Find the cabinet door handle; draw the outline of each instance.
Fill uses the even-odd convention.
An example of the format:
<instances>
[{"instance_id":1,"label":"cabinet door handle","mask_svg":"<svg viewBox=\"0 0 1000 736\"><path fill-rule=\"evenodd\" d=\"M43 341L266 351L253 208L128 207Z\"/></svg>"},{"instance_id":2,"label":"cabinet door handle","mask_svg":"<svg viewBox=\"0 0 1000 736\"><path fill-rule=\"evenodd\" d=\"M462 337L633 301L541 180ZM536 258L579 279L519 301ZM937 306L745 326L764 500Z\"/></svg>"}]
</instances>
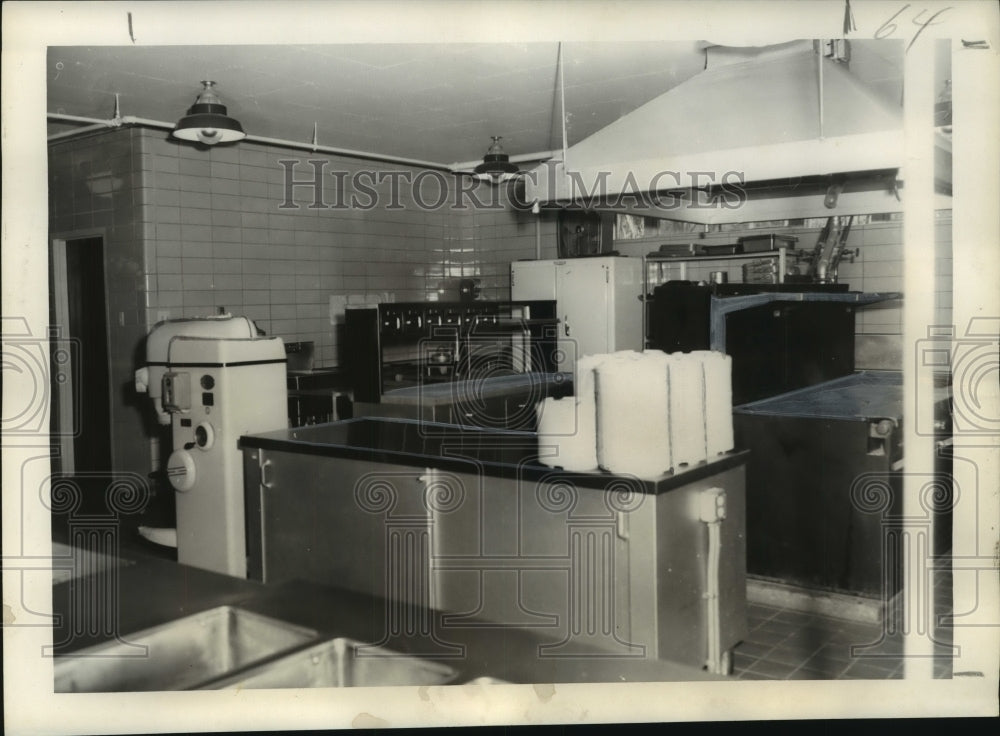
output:
<instances>
[{"instance_id":1,"label":"cabinet door handle","mask_svg":"<svg viewBox=\"0 0 1000 736\"><path fill-rule=\"evenodd\" d=\"M260 483L263 488L270 489L273 487L273 481L270 470L272 466L271 460L267 459L262 462L260 466Z\"/></svg>"},{"instance_id":2,"label":"cabinet door handle","mask_svg":"<svg viewBox=\"0 0 1000 736\"><path fill-rule=\"evenodd\" d=\"M570 325L568 319L568 315L563 317L564 331L565 336L570 336Z\"/></svg>"}]
</instances>

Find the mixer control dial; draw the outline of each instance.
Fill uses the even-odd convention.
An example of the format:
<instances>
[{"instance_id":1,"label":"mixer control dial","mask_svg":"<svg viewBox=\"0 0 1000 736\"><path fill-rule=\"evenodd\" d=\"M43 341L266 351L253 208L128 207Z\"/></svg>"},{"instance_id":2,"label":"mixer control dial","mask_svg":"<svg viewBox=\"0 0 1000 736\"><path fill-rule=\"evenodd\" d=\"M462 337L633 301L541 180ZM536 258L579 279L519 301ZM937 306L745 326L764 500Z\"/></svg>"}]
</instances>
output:
<instances>
[{"instance_id":1,"label":"mixer control dial","mask_svg":"<svg viewBox=\"0 0 1000 736\"><path fill-rule=\"evenodd\" d=\"M167 476L172 486L178 491L188 491L195 485L196 471L194 460L189 451L183 449L173 451L167 461Z\"/></svg>"}]
</instances>

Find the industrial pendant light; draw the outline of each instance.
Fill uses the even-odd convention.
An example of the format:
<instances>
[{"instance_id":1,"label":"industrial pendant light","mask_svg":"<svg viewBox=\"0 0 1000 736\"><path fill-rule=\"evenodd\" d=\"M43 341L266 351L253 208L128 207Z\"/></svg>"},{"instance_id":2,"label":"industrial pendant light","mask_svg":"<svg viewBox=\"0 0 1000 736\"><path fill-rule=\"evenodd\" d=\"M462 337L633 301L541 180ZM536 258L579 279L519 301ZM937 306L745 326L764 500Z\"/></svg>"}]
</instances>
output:
<instances>
[{"instance_id":1,"label":"industrial pendant light","mask_svg":"<svg viewBox=\"0 0 1000 736\"><path fill-rule=\"evenodd\" d=\"M509 162L509 156L504 152L500 142L501 136L491 136L493 141L484 157L483 163L476 166L474 170L475 174L487 174L493 178L498 179L504 174L513 174L519 172L519 167Z\"/></svg>"},{"instance_id":2,"label":"industrial pendant light","mask_svg":"<svg viewBox=\"0 0 1000 736\"><path fill-rule=\"evenodd\" d=\"M243 139L246 135L240 123L227 115L227 109L216 95L213 89L214 81L203 81L203 89L186 115L180 119L172 133L174 137L184 140L199 142L208 145L233 142Z\"/></svg>"}]
</instances>

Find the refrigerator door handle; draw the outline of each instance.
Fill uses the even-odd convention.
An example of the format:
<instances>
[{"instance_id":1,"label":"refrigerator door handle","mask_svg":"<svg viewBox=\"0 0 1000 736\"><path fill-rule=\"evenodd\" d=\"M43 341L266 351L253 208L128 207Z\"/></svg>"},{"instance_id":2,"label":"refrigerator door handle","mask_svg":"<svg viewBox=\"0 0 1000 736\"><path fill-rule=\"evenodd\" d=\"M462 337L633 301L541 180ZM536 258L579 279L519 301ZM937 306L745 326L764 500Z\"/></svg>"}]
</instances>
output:
<instances>
[{"instance_id":1,"label":"refrigerator door handle","mask_svg":"<svg viewBox=\"0 0 1000 736\"><path fill-rule=\"evenodd\" d=\"M564 336L570 336L570 326L568 318L568 315L565 315L563 319L564 331Z\"/></svg>"}]
</instances>

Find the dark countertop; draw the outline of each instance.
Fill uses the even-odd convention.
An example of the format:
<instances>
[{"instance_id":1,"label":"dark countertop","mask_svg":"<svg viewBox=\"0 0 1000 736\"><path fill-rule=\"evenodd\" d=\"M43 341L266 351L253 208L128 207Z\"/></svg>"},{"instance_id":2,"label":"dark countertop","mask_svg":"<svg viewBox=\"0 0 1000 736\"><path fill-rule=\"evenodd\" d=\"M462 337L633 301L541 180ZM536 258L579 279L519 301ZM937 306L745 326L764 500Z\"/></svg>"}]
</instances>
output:
<instances>
[{"instance_id":1,"label":"dark countertop","mask_svg":"<svg viewBox=\"0 0 1000 736\"><path fill-rule=\"evenodd\" d=\"M857 372L853 374L757 401L734 407L735 414L798 417L860 421L885 418L894 420L899 425L903 416L903 377L900 371L880 371L871 370ZM934 385L933 398L935 403L949 400L951 396L951 387L947 385Z\"/></svg>"},{"instance_id":2,"label":"dark countertop","mask_svg":"<svg viewBox=\"0 0 1000 736\"><path fill-rule=\"evenodd\" d=\"M864 371L733 408L735 413L742 414L756 414L865 421L880 418L889 418L899 423L902 418L902 374L894 371Z\"/></svg>"},{"instance_id":3,"label":"dark countertop","mask_svg":"<svg viewBox=\"0 0 1000 736\"><path fill-rule=\"evenodd\" d=\"M222 605L234 606L317 630L323 639L342 636L382 645L402 653L433 653L427 658L445 663L459 670L455 685L483 676L515 683L719 681L729 679L676 663L615 657L594 650L571 658L539 655L539 646L551 642L525 631L484 623L460 628L443 626L440 612L431 612L433 636L384 636L390 628L390 612L384 600L348 591L295 581L273 586L233 578L128 551L129 562L110 578L117 586L118 605L115 626L79 619L93 613L100 607L85 605L77 598L95 590L95 576L53 586L53 610L56 615L53 636L57 657L117 636L127 640L128 634ZM71 638L72 630L103 633Z\"/></svg>"},{"instance_id":4,"label":"dark countertop","mask_svg":"<svg viewBox=\"0 0 1000 736\"><path fill-rule=\"evenodd\" d=\"M817 291L801 287L808 286L803 284L792 284L793 289L760 293L713 296L715 308L723 312L730 312L776 302L830 302L866 305L903 298L900 292Z\"/></svg>"},{"instance_id":5,"label":"dark countertop","mask_svg":"<svg viewBox=\"0 0 1000 736\"><path fill-rule=\"evenodd\" d=\"M585 488L607 489L611 484L626 484L631 491L654 495L663 493L745 463L748 455L747 451L732 451L711 462L669 473L650 480L603 472L569 472L542 465L538 459L538 438L534 432L474 428L409 419L363 417L350 420L243 436L239 441L239 447L359 460L423 468L431 466L439 469L540 482L552 477Z\"/></svg>"},{"instance_id":6,"label":"dark countertop","mask_svg":"<svg viewBox=\"0 0 1000 736\"><path fill-rule=\"evenodd\" d=\"M572 379L572 375L561 373L546 373L531 372L482 378L430 383L387 391L382 396L381 401L387 403L413 405L450 404L459 401L468 402L523 393L536 394L541 398L549 395L550 389L570 386Z\"/></svg>"}]
</instances>

